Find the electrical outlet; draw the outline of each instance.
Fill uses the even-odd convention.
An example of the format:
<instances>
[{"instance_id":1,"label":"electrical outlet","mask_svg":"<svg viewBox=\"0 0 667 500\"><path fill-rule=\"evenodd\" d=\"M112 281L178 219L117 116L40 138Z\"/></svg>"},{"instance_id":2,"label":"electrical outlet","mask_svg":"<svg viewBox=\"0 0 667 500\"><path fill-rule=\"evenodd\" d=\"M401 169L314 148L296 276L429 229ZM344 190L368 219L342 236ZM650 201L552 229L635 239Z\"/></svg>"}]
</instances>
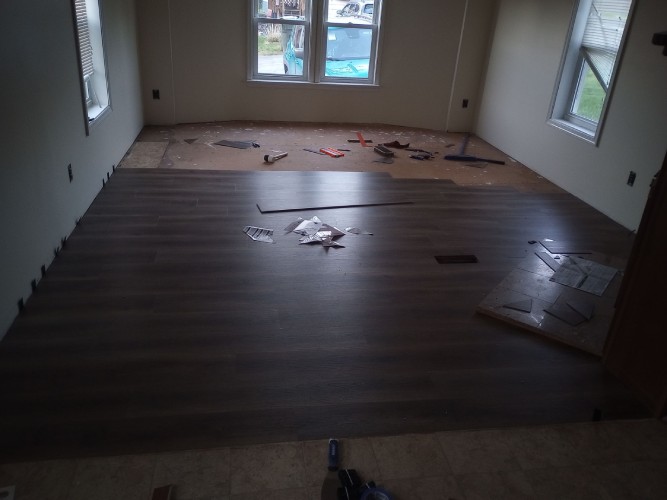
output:
<instances>
[{"instance_id":1,"label":"electrical outlet","mask_svg":"<svg viewBox=\"0 0 667 500\"><path fill-rule=\"evenodd\" d=\"M627 185L632 186L633 186L636 179L636 174L634 171L630 171L627 181Z\"/></svg>"},{"instance_id":2,"label":"electrical outlet","mask_svg":"<svg viewBox=\"0 0 667 500\"><path fill-rule=\"evenodd\" d=\"M153 89L152 92L152 96L154 100L159 100L160 98L160 93L159 89Z\"/></svg>"},{"instance_id":3,"label":"electrical outlet","mask_svg":"<svg viewBox=\"0 0 667 500\"><path fill-rule=\"evenodd\" d=\"M15 486L9 486L7 487L1 487L0 490L0 500L14 500L15 488Z\"/></svg>"},{"instance_id":4,"label":"electrical outlet","mask_svg":"<svg viewBox=\"0 0 667 500\"><path fill-rule=\"evenodd\" d=\"M463 99L462 102L462 108L468 108L469 100L467 99Z\"/></svg>"},{"instance_id":5,"label":"electrical outlet","mask_svg":"<svg viewBox=\"0 0 667 500\"><path fill-rule=\"evenodd\" d=\"M70 163L67 168L69 180L71 183L73 180L73 172L71 163Z\"/></svg>"}]
</instances>

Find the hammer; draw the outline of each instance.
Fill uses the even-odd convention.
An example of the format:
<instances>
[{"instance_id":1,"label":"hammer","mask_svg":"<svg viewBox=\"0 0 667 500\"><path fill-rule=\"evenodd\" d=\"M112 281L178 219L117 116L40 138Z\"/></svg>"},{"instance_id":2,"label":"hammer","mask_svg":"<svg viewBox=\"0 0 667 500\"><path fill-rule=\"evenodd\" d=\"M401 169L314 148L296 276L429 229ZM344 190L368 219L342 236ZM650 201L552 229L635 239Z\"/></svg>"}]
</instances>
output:
<instances>
[{"instance_id":1,"label":"hammer","mask_svg":"<svg viewBox=\"0 0 667 500\"><path fill-rule=\"evenodd\" d=\"M273 163L278 160L288 155L287 151L279 154L271 155L265 155L263 160L267 163Z\"/></svg>"}]
</instances>

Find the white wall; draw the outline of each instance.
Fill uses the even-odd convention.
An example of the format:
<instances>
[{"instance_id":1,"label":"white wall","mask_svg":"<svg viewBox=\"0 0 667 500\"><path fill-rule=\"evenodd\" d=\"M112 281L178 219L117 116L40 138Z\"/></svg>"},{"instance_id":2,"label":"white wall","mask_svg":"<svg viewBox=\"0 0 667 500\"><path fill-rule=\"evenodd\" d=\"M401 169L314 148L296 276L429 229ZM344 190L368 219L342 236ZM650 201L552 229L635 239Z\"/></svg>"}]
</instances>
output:
<instances>
[{"instance_id":1,"label":"white wall","mask_svg":"<svg viewBox=\"0 0 667 500\"><path fill-rule=\"evenodd\" d=\"M54 256L53 250L73 229L76 219L82 216L102 186L102 181L131 145L143 124L141 108L136 29L135 0L104 0L102 4L112 109L112 113L93 127L89 137L85 134L70 0L3 0L0 5L1 117L0 152L0 337L4 334L18 312L17 303L20 298L27 300L31 292L31 280L40 278L41 265L49 266ZM71 163L75 180L69 183L67 167Z\"/></svg>"},{"instance_id":2,"label":"white wall","mask_svg":"<svg viewBox=\"0 0 667 500\"><path fill-rule=\"evenodd\" d=\"M314 87L249 84L246 80L248 11L247 0L228 2L216 0L145 0L138 3L145 116L146 123L161 124L239 119L384 123L444 130L448 122L448 112L466 3L470 3L468 21L472 26L465 39L471 44L462 52L466 58L459 73L465 82L472 82L468 90L458 89L476 105L479 79L484 64L491 23L488 6L495 5L496 0L421 0L417 2L386 0L379 88L356 90ZM454 119L454 127L460 129L472 126L473 106ZM160 89L161 100L151 100L151 89Z\"/></svg>"},{"instance_id":3,"label":"white wall","mask_svg":"<svg viewBox=\"0 0 667 500\"><path fill-rule=\"evenodd\" d=\"M639 223L652 177L659 169L665 154L667 123L667 57L663 56L661 48L651 44L652 33L667 30L667 3L663 0L638 0L599 146L595 146L547 124L547 117L574 4L573 0L500 0L499 10L476 131L481 137L628 228L636 229ZM630 169L638 174L633 188L626 183Z\"/></svg>"}]
</instances>

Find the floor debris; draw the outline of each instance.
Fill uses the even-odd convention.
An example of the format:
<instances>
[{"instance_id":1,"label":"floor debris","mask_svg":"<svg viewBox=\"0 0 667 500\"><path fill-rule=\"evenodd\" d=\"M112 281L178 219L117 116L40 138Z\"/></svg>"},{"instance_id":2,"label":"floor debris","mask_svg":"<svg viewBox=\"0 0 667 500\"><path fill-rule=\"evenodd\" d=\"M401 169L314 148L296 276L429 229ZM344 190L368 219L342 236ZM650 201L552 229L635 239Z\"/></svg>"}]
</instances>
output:
<instances>
[{"instance_id":1,"label":"floor debris","mask_svg":"<svg viewBox=\"0 0 667 500\"><path fill-rule=\"evenodd\" d=\"M274 241L271 236L273 235L273 229L262 228L254 226L245 226L243 230L249 237L255 241L257 241L269 243L273 243Z\"/></svg>"},{"instance_id":2,"label":"floor debris","mask_svg":"<svg viewBox=\"0 0 667 500\"><path fill-rule=\"evenodd\" d=\"M241 141L224 140L220 140L212 144L240 149L260 148L260 146L255 140Z\"/></svg>"},{"instance_id":3,"label":"floor debris","mask_svg":"<svg viewBox=\"0 0 667 500\"><path fill-rule=\"evenodd\" d=\"M386 147L400 149L405 149L409 148L410 144L411 143L401 144L399 141L395 140L394 141L383 143L381 145Z\"/></svg>"},{"instance_id":4,"label":"floor debris","mask_svg":"<svg viewBox=\"0 0 667 500\"><path fill-rule=\"evenodd\" d=\"M343 245L334 240L346 234L337 228L321 221L316 215L310 219L306 219L300 218L288 225L285 229L286 232L293 232L302 236L299 241L300 244L320 243L325 247L345 247Z\"/></svg>"},{"instance_id":5,"label":"floor debris","mask_svg":"<svg viewBox=\"0 0 667 500\"><path fill-rule=\"evenodd\" d=\"M378 145L373 148L375 152L383 156L387 157L391 157L395 156L395 153L386 147L382 145Z\"/></svg>"}]
</instances>

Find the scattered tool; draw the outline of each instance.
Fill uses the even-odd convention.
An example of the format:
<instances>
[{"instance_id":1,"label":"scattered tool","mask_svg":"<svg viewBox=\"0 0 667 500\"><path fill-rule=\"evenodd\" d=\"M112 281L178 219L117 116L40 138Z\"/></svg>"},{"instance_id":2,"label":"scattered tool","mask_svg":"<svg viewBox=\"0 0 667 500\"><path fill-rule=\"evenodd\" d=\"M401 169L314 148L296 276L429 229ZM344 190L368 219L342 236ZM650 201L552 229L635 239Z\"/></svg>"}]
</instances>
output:
<instances>
[{"instance_id":1,"label":"scattered tool","mask_svg":"<svg viewBox=\"0 0 667 500\"><path fill-rule=\"evenodd\" d=\"M333 148L320 148L320 152L332 157L335 158L343 157L345 155L342 152Z\"/></svg>"},{"instance_id":2,"label":"scattered tool","mask_svg":"<svg viewBox=\"0 0 667 500\"><path fill-rule=\"evenodd\" d=\"M374 151L383 156L388 157L393 157L395 153L388 148L382 145L378 145L374 147Z\"/></svg>"},{"instance_id":3,"label":"scattered tool","mask_svg":"<svg viewBox=\"0 0 667 500\"><path fill-rule=\"evenodd\" d=\"M313 153L320 155L326 155L325 153L312 149L305 148L302 150Z\"/></svg>"},{"instance_id":4,"label":"scattered tool","mask_svg":"<svg viewBox=\"0 0 667 500\"><path fill-rule=\"evenodd\" d=\"M255 140L243 141L221 140L213 143L213 144L222 146L231 147L239 149L259 148L261 146Z\"/></svg>"},{"instance_id":5,"label":"scattered tool","mask_svg":"<svg viewBox=\"0 0 667 500\"><path fill-rule=\"evenodd\" d=\"M329 439L328 450L328 470L322 485L321 492L321 500L338 500L338 489L340 484L338 476L339 460L338 439Z\"/></svg>"},{"instance_id":6,"label":"scattered tool","mask_svg":"<svg viewBox=\"0 0 667 500\"><path fill-rule=\"evenodd\" d=\"M431 157L434 157L437 153L438 152L433 153L422 149L416 148L405 148L406 150L407 151L419 153L421 155L427 155Z\"/></svg>"},{"instance_id":7,"label":"scattered tool","mask_svg":"<svg viewBox=\"0 0 667 500\"><path fill-rule=\"evenodd\" d=\"M409 148L409 143L404 144L400 144L399 141L395 140L394 141L381 144L384 146L392 148L403 149Z\"/></svg>"},{"instance_id":8,"label":"scattered tool","mask_svg":"<svg viewBox=\"0 0 667 500\"><path fill-rule=\"evenodd\" d=\"M469 138L469 134L466 134L463 140L460 150L458 154L450 155L445 155L444 158L451 161L474 162L486 162L496 164L500 164L504 165L505 161L482 158L470 155L466 155L465 152Z\"/></svg>"},{"instance_id":9,"label":"scattered tool","mask_svg":"<svg viewBox=\"0 0 667 500\"><path fill-rule=\"evenodd\" d=\"M366 141L365 140L361 132L356 132L356 134L360 143L363 147L367 147Z\"/></svg>"},{"instance_id":10,"label":"scattered tool","mask_svg":"<svg viewBox=\"0 0 667 500\"><path fill-rule=\"evenodd\" d=\"M278 160L287 156L289 154L286 152L285 152L273 155L265 155L263 160L267 163L273 163Z\"/></svg>"},{"instance_id":11,"label":"scattered tool","mask_svg":"<svg viewBox=\"0 0 667 500\"><path fill-rule=\"evenodd\" d=\"M360 143L360 140L358 139L347 139L347 142L352 143ZM365 139L365 143L368 144L374 143L373 142L373 140L367 139Z\"/></svg>"}]
</instances>

